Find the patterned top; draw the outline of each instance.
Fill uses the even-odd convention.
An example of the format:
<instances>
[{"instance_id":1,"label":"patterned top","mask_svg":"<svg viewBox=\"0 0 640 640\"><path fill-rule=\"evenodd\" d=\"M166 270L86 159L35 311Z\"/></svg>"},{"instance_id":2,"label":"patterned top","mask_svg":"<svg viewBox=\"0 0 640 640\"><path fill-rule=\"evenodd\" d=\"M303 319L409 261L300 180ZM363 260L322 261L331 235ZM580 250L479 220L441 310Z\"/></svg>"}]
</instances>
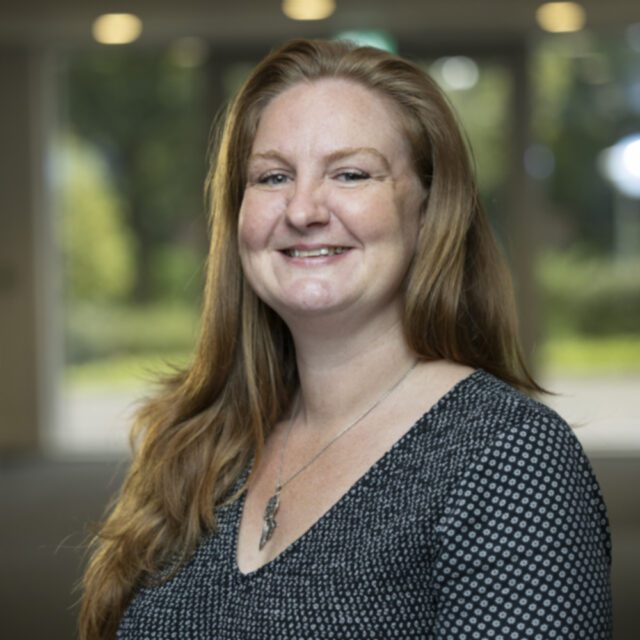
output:
<instances>
[{"instance_id":1,"label":"patterned top","mask_svg":"<svg viewBox=\"0 0 640 640\"><path fill-rule=\"evenodd\" d=\"M236 564L236 541L244 500L219 509L219 532L204 539L187 565L162 585L140 589L123 617L117 636L120 640L179 640L341 639L406 639L410 638L465 639L604 639L611 638L610 541L606 511L594 474L573 432L557 414L480 369L459 383L443 397L365 473L335 505L273 561L249 574L241 574Z\"/></svg>"}]
</instances>

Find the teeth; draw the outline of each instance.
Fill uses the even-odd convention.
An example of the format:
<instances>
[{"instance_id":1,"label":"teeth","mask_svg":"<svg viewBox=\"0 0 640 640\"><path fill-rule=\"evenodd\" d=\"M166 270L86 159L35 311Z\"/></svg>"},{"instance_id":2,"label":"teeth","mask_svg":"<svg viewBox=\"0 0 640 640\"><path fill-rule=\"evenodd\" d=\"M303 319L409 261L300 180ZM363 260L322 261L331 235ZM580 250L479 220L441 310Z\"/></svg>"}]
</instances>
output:
<instances>
[{"instance_id":1,"label":"teeth","mask_svg":"<svg viewBox=\"0 0 640 640\"><path fill-rule=\"evenodd\" d=\"M311 257L317 257L334 255L344 253L347 249L344 247L323 247L316 249L308 250L288 249L285 253L291 257L298 257L302 258Z\"/></svg>"}]
</instances>

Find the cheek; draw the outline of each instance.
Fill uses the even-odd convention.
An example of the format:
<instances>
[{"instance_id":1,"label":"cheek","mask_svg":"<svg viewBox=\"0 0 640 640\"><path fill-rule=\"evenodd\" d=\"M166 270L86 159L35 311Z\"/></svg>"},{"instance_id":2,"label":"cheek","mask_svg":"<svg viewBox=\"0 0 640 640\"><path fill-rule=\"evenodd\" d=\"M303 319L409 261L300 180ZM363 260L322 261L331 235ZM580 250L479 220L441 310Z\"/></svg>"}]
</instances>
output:
<instances>
[{"instance_id":1,"label":"cheek","mask_svg":"<svg viewBox=\"0 0 640 640\"><path fill-rule=\"evenodd\" d=\"M340 193L327 201L330 210L337 214L341 222L351 234L355 238L363 243L383 241L387 241L398 232L398 213L391 194L381 189L372 189L367 192L363 192Z\"/></svg>"},{"instance_id":2,"label":"cheek","mask_svg":"<svg viewBox=\"0 0 640 640\"><path fill-rule=\"evenodd\" d=\"M259 295L260 285L261 281L259 275L261 271L259 259L261 255L260 249L265 246L264 235L260 221L260 217L255 214L255 209L246 206L244 200L238 218L238 246L240 261L244 275L251 289Z\"/></svg>"},{"instance_id":3,"label":"cheek","mask_svg":"<svg viewBox=\"0 0 640 640\"><path fill-rule=\"evenodd\" d=\"M261 248L265 243L269 237L270 227L267 217L263 214L264 208L260 206L256 199L246 195L242 203L238 219L238 240L241 253L245 250L255 250Z\"/></svg>"},{"instance_id":4,"label":"cheek","mask_svg":"<svg viewBox=\"0 0 640 640\"><path fill-rule=\"evenodd\" d=\"M381 242L386 245L412 247L415 243L418 227L416 211L410 206L406 198L395 197L395 194L390 193L371 199L355 213L351 219L359 231L358 235L365 241L376 242Z\"/></svg>"},{"instance_id":5,"label":"cheek","mask_svg":"<svg viewBox=\"0 0 640 640\"><path fill-rule=\"evenodd\" d=\"M255 227L247 217L241 213L238 222L238 243L241 256L246 250L256 246L256 239L257 231Z\"/></svg>"}]
</instances>

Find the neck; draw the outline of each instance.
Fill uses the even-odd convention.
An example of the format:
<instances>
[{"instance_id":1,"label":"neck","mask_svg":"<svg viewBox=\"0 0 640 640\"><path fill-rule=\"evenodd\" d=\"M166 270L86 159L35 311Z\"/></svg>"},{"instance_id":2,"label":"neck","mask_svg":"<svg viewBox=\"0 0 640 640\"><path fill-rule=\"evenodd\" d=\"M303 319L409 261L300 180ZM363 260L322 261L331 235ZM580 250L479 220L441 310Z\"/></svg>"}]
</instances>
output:
<instances>
[{"instance_id":1,"label":"neck","mask_svg":"<svg viewBox=\"0 0 640 640\"><path fill-rule=\"evenodd\" d=\"M384 392L410 368L416 357L407 345L400 320L396 318L388 318L386 322L364 325L357 331L338 330L325 333L322 340L316 334L310 335L308 331L292 331L296 352L300 388L298 428L318 430L331 430L362 413L380 398Z\"/></svg>"}]
</instances>

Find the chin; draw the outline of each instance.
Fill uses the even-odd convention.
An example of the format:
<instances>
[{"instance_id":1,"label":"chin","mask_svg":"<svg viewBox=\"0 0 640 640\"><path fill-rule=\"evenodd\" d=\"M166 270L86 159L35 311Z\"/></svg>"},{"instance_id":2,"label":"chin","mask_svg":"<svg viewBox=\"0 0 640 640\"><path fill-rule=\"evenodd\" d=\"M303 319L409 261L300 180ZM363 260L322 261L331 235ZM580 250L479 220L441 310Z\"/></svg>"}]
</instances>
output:
<instances>
[{"instance_id":1,"label":"chin","mask_svg":"<svg viewBox=\"0 0 640 640\"><path fill-rule=\"evenodd\" d=\"M346 305L336 304L337 303L330 304L326 302L322 302L317 300L301 300L303 301L290 302L285 305L281 304L274 308L278 314L285 318L304 317L319 317L323 315L330 315L346 308Z\"/></svg>"},{"instance_id":2,"label":"chin","mask_svg":"<svg viewBox=\"0 0 640 640\"><path fill-rule=\"evenodd\" d=\"M350 297L343 292L337 292L327 281L299 283L288 290L273 306L282 310L282 314L299 313L310 314L335 311L348 305Z\"/></svg>"},{"instance_id":3,"label":"chin","mask_svg":"<svg viewBox=\"0 0 640 640\"><path fill-rule=\"evenodd\" d=\"M271 308L287 322L299 319L312 319L325 317L329 318L346 310L349 306L349 301L317 296L308 296L303 298L281 300L274 304L270 304Z\"/></svg>"}]
</instances>

